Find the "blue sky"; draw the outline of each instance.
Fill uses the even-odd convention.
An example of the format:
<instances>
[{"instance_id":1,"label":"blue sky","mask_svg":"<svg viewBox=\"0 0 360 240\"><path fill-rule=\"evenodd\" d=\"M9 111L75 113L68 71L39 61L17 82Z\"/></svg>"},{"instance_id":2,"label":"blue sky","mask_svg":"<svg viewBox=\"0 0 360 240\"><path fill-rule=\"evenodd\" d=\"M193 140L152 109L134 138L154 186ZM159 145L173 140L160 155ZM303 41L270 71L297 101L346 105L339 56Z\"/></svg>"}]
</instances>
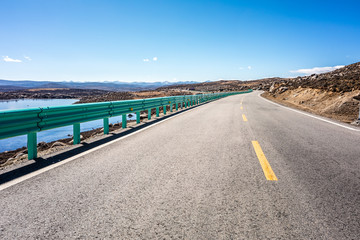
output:
<instances>
[{"instance_id":1,"label":"blue sky","mask_svg":"<svg viewBox=\"0 0 360 240\"><path fill-rule=\"evenodd\" d=\"M0 5L1 16L0 27L0 79L20 80L89 81L202 81L224 79L235 79L246 80L277 76L284 77L295 76L334 69L337 66L345 65L360 61L360 1L186 1L169 0L163 1L111 0L1 0Z\"/></svg>"}]
</instances>

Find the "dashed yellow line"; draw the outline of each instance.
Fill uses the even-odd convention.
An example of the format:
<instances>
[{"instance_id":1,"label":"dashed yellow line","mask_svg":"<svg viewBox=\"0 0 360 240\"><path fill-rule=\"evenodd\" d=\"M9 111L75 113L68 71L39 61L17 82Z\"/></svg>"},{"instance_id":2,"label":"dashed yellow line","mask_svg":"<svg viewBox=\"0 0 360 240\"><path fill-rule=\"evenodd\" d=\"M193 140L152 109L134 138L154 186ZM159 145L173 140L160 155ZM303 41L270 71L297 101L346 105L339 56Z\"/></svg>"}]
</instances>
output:
<instances>
[{"instance_id":1,"label":"dashed yellow line","mask_svg":"<svg viewBox=\"0 0 360 240\"><path fill-rule=\"evenodd\" d=\"M243 113L242 115L243 121L247 122L248 121L245 115Z\"/></svg>"},{"instance_id":2,"label":"dashed yellow line","mask_svg":"<svg viewBox=\"0 0 360 240\"><path fill-rule=\"evenodd\" d=\"M240 109L243 110L243 106L241 106Z\"/></svg>"},{"instance_id":3,"label":"dashed yellow line","mask_svg":"<svg viewBox=\"0 0 360 240\"><path fill-rule=\"evenodd\" d=\"M253 146L260 163L262 167L264 173L267 180L273 181L277 181L278 180L264 154L262 150L258 141L252 141Z\"/></svg>"}]
</instances>

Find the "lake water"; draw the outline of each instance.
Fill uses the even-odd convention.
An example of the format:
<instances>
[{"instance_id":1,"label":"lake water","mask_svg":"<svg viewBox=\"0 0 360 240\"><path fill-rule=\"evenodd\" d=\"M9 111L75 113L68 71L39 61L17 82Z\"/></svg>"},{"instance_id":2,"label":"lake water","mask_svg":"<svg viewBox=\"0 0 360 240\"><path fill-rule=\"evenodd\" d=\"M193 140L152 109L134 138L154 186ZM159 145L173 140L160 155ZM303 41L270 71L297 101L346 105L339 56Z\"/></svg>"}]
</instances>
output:
<instances>
[{"instance_id":1,"label":"lake water","mask_svg":"<svg viewBox=\"0 0 360 240\"><path fill-rule=\"evenodd\" d=\"M31 108L42 107L57 106L70 105L79 100L75 99L21 99L19 100L0 100L0 111L4 110L17 109ZM55 141L56 140L70 137L67 135L72 135L72 126L63 127L40 132L38 132L37 137L38 142L44 141L45 142ZM27 142L27 135L22 135L24 136L19 136L0 140L0 152L14 150L21 147L26 146ZM97 128L103 127L103 119L93 121L80 124L81 128L81 131L86 131L91 130ZM113 117L109 119L109 123L118 123L122 122L121 115L117 117ZM132 118L126 118L129 120L135 120L137 116L133 114Z\"/></svg>"}]
</instances>

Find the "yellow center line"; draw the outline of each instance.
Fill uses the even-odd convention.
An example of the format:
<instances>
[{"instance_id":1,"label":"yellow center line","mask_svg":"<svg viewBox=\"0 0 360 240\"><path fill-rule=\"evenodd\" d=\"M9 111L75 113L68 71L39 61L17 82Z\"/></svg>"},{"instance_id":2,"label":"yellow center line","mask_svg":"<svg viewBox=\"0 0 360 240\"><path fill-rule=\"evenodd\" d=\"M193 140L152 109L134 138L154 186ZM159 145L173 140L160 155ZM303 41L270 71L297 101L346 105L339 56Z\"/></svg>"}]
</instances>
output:
<instances>
[{"instance_id":1,"label":"yellow center line","mask_svg":"<svg viewBox=\"0 0 360 240\"><path fill-rule=\"evenodd\" d=\"M273 181L277 181L278 180L272 169L263 152L258 141L252 141L253 146L260 163L262 167L264 173L267 180Z\"/></svg>"},{"instance_id":2,"label":"yellow center line","mask_svg":"<svg viewBox=\"0 0 360 240\"><path fill-rule=\"evenodd\" d=\"M243 121L247 122L248 121L245 115L243 113L242 115Z\"/></svg>"}]
</instances>

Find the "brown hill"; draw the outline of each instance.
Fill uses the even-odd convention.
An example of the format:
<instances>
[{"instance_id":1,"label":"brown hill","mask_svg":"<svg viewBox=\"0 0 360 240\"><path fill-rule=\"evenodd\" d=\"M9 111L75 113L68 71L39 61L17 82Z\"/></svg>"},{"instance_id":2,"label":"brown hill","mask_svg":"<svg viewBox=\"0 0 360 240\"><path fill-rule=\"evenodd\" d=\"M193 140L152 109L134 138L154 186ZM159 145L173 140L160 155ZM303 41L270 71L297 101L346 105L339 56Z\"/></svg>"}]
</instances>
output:
<instances>
[{"instance_id":1,"label":"brown hill","mask_svg":"<svg viewBox=\"0 0 360 240\"><path fill-rule=\"evenodd\" d=\"M314 74L310 76L300 77L294 78L272 83L270 89L263 96L283 104L294 107L320 115L336 119L348 123L352 122L358 124L359 112L360 88L360 62L358 62L344 67L331 72L320 74Z\"/></svg>"},{"instance_id":2,"label":"brown hill","mask_svg":"<svg viewBox=\"0 0 360 240\"><path fill-rule=\"evenodd\" d=\"M84 89L52 88L39 88L35 89L30 89L11 91L0 91L0 100L21 99L74 99L81 98L98 96L103 95L109 93L109 91L100 90L94 89Z\"/></svg>"},{"instance_id":3,"label":"brown hill","mask_svg":"<svg viewBox=\"0 0 360 240\"><path fill-rule=\"evenodd\" d=\"M255 80L244 81L236 80L225 80L192 84L175 85L158 88L158 90L167 90L171 89L201 91L207 92L208 91L238 91L245 90L249 88L261 90L269 91L271 86L273 91L281 87L285 87L289 89L294 89L299 87L317 89L335 92L350 92L356 90L360 90L360 62L358 62L344 67L331 72L319 74L311 74L313 75L294 78L280 78L278 77Z\"/></svg>"},{"instance_id":4,"label":"brown hill","mask_svg":"<svg viewBox=\"0 0 360 240\"><path fill-rule=\"evenodd\" d=\"M170 90L168 89L177 90L182 90L199 91L203 92L234 91L238 91L247 90L251 88L256 89L260 87L262 89L271 86L272 82L278 82L282 81L282 78L265 78L267 79L253 80L246 81L236 80L224 80L207 82L192 84L173 85L159 88L156 90Z\"/></svg>"},{"instance_id":5,"label":"brown hill","mask_svg":"<svg viewBox=\"0 0 360 240\"><path fill-rule=\"evenodd\" d=\"M277 88L282 87L286 87L290 89L294 89L299 87L303 88L307 88L324 90L332 92L350 92L356 90L360 90L360 62L358 62L344 67L331 72L319 74L312 74L314 75L288 79L284 79L280 82L273 82L273 87L270 92L276 91Z\"/></svg>"}]
</instances>

